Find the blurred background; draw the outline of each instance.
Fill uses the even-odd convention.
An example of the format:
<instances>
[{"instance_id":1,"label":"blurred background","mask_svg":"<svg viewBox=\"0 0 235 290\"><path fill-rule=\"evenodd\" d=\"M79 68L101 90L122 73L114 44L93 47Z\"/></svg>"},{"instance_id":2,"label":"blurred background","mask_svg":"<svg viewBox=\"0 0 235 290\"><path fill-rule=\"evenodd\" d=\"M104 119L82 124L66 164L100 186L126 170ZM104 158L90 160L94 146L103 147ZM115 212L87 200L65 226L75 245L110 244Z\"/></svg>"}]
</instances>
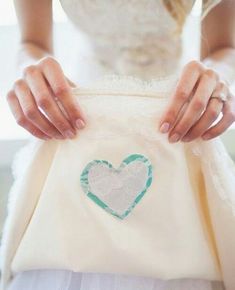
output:
<instances>
[{"instance_id":1,"label":"blurred background","mask_svg":"<svg viewBox=\"0 0 235 290\"><path fill-rule=\"evenodd\" d=\"M16 57L19 40L19 34L16 16L14 10L13 1L5 0L0 0L0 91L0 236L2 226L6 212L6 203L8 193L13 181L11 170L11 164L16 152L27 142L28 134L23 129L16 125L14 120L9 111L5 98L6 93L10 88L17 76L15 68ZM82 37L68 21L62 9L58 0L53 0L54 18L54 33L55 55L61 64L67 76L71 79L76 82L76 70L73 70L78 64L76 56L78 45L82 47L83 43ZM198 0L193 8L191 15L188 17L183 34L183 39L186 52L185 57L185 61L192 59L198 58L199 38L200 25L199 22L199 17L201 10L201 0ZM235 127L224 134L222 138L231 156L235 159ZM231 90L234 90L234 85Z\"/></svg>"}]
</instances>

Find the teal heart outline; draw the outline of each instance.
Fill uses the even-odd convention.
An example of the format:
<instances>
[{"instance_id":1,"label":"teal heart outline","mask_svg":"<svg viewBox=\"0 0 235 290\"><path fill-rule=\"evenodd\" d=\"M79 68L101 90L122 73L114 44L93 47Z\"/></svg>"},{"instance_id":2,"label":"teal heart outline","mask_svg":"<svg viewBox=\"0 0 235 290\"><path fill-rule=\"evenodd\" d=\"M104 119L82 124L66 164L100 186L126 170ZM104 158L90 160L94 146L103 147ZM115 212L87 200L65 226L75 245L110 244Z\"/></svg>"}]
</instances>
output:
<instances>
[{"instance_id":1,"label":"teal heart outline","mask_svg":"<svg viewBox=\"0 0 235 290\"><path fill-rule=\"evenodd\" d=\"M153 173L152 165L148 158L140 154L131 154L122 161L119 167L120 168L115 169L112 165L112 164L105 160L94 160L88 163L85 167L80 176L80 183L83 190L85 194L99 206L105 210L107 212L118 218L123 220L133 209L140 201L150 186L152 182L152 171ZM148 177L146 181L146 183L143 189L140 193L138 193L135 199L129 208L122 214L121 215L116 212L107 205L97 196L93 193L92 193L89 185L88 176L90 168L95 165L100 164L105 164L107 167L119 172L127 165L132 162L137 160L143 162L146 166L148 170Z\"/></svg>"}]
</instances>

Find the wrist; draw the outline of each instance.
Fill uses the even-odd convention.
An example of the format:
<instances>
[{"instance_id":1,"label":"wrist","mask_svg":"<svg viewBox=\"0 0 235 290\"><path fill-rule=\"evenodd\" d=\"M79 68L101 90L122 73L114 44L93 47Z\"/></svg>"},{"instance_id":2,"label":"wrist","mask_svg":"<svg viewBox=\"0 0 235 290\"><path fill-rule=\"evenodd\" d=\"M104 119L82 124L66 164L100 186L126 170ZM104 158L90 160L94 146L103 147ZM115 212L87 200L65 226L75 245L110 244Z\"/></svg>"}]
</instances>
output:
<instances>
[{"instance_id":1,"label":"wrist","mask_svg":"<svg viewBox=\"0 0 235 290\"><path fill-rule=\"evenodd\" d=\"M234 69L229 66L225 63L218 61L209 59L205 59L207 60L203 61L204 65L208 68L214 69L213 70L217 73L218 73L220 80L224 82L227 86L231 86L231 85L235 79L235 73Z\"/></svg>"},{"instance_id":2,"label":"wrist","mask_svg":"<svg viewBox=\"0 0 235 290\"><path fill-rule=\"evenodd\" d=\"M221 80L225 82L228 86L230 86L234 83L235 79L235 49L231 48L223 48L217 50L202 60L202 63L209 68L210 68L217 72Z\"/></svg>"}]
</instances>

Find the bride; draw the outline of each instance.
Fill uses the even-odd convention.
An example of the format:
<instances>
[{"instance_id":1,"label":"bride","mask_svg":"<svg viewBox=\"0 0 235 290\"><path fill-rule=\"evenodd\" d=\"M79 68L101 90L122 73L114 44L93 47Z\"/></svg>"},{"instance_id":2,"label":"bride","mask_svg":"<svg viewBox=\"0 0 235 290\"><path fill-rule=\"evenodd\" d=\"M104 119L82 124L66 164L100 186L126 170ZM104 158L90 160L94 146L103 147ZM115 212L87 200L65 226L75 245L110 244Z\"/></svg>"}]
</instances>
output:
<instances>
[{"instance_id":1,"label":"bride","mask_svg":"<svg viewBox=\"0 0 235 290\"><path fill-rule=\"evenodd\" d=\"M163 115L159 127L159 132L166 134L170 143L194 141L199 138L206 141L214 138L226 131L235 120L235 99L228 87L235 79L235 45L234 41L235 29L235 2L230 0L204 0L202 6L201 25L202 31L200 60L192 60L182 67L182 32L187 18L194 4L194 0L112 0L61 0L62 7L72 22L85 34L90 50L86 57L86 68L80 71L81 77L89 82L109 74L134 77L147 82L153 79L163 79L179 71L180 75L176 88ZM75 84L65 76L59 63L53 56L52 27L52 0L37 1L15 0L15 6L19 21L21 36L21 45L19 60L22 77L16 81L7 96L8 103L17 123L36 137L44 140L55 139L74 139L79 132L86 127L86 116L72 94ZM225 289L222 281L214 281L185 277L181 279L167 280L116 274L108 274L72 272L68 270L40 270L24 271L16 274L6 290L35 289L54 290L58 289L69 290L209 290L220 290Z\"/></svg>"}]
</instances>

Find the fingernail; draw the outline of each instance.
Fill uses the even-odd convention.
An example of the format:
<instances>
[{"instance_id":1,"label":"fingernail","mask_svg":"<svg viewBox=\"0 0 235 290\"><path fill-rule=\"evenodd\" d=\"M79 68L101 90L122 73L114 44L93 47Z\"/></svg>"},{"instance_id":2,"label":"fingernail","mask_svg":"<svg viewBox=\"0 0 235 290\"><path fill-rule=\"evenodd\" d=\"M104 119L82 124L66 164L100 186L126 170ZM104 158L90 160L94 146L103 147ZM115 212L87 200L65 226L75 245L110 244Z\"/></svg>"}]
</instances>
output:
<instances>
[{"instance_id":1,"label":"fingernail","mask_svg":"<svg viewBox=\"0 0 235 290\"><path fill-rule=\"evenodd\" d=\"M60 140L64 139L64 136L58 134L58 135L55 136L56 139L60 139Z\"/></svg>"},{"instance_id":2,"label":"fingernail","mask_svg":"<svg viewBox=\"0 0 235 290\"><path fill-rule=\"evenodd\" d=\"M77 129L83 129L85 127L85 123L82 119L78 119L77 121L76 119L76 125Z\"/></svg>"},{"instance_id":3,"label":"fingernail","mask_svg":"<svg viewBox=\"0 0 235 290\"><path fill-rule=\"evenodd\" d=\"M160 132L163 133L167 133L169 130L170 124L165 122L165 123L162 124L160 128Z\"/></svg>"},{"instance_id":4,"label":"fingernail","mask_svg":"<svg viewBox=\"0 0 235 290\"><path fill-rule=\"evenodd\" d=\"M183 137L182 140L184 142L188 142L192 139L189 137Z\"/></svg>"},{"instance_id":5,"label":"fingernail","mask_svg":"<svg viewBox=\"0 0 235 290\"><path fill-rule=\"evenodd\" d=\"M169 139L169 141L173 143L179 141L180 137L181 136L177 133L173 134Z\"/></svg>"},{"instance_id":6,"label":"fingernail","mask_svg":"<svg viewBox=\"0 0 235 290\"><path fill-rule=\"evenodd\" d=\"M203 136L202 137L203 140L207 140L211 138L211 135L210 134L206 134Z\"/></svg>"},{"instance_id":7,"label":"fingernail","mask_svg":"<svg viewBox=\"0 0 235 290\"><path fill-rule=\"evenodd\" d=\"M72 138L76 135L70 130L67 130L65 133L66 138Z\"/></svg>"}]
</instances>

